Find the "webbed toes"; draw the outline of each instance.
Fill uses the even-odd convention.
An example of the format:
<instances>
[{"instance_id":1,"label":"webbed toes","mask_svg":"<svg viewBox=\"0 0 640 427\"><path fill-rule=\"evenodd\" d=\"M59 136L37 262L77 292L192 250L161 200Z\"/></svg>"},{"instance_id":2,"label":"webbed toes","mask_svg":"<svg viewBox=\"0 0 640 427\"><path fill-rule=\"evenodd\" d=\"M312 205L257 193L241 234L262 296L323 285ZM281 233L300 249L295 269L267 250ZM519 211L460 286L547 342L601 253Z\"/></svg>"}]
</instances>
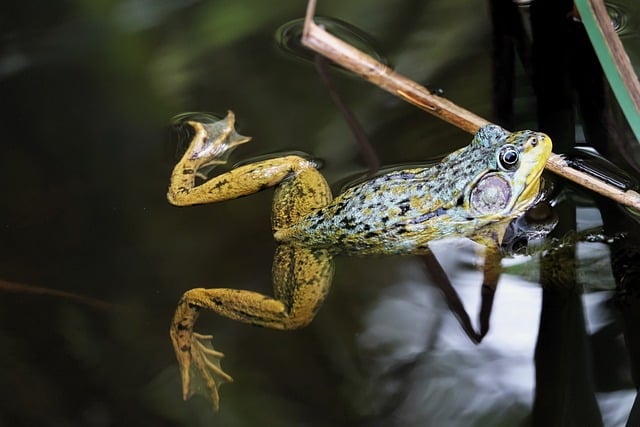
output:
<instances>
[{"instance_id":1,"label":"webbed toes","mask_svg":"<svg viewBox=\"0 0 640 427\"><path fill-rule=\"evenodd\" d=\"M224 383L233 381L232 377L223 370L220 363L225 354L214 349L211 343L212 336L199 334L195 332L191 334L191 343L185 356L185 348L176 348L182 378L183 392L183 397L185 400L195 394L201 394L210 400L216 412L219 407L219 388Z\"/></svg>"},{"instance_id":2,"label":"webbed toes","mask_svg":"<svg viewBox=\"0 0 640 427\"><path fill-rule=\"evenodd\" d=\"M189 121L188 124L194 128L195 134L184 157L184 160L193 162L196 167L196 173L201 176L206 174L201 170L209 169L213 166L226 163L229 155L235 147L247 142L252 138L241 135L237 133L234 127L235 123L235 115L230 110L225 118L211 123L195 121Z\"/></svg>"}]
</instances>

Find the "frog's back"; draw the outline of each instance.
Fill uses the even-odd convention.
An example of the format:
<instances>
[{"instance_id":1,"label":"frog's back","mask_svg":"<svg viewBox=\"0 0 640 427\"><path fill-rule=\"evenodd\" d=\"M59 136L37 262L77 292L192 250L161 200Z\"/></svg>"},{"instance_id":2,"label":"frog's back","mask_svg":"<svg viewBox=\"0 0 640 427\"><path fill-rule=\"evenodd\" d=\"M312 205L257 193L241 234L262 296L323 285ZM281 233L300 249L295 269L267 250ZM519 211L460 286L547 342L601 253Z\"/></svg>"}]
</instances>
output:
<instances>
[{"instance_id":1,"label":"frog's back","mask_svg":"<svg viewBox=\"0 0 640 427\"><path fill-rule=\"evenodd\" d=\"M485 168L482 161L485 154L467 147L451 154L441 162L429 168L416 168L394 171L347 189L329 205L310 214L292 228L293 239L310 246L329 248L337 252L365 254L416 253L427 249L427 242L451 234L462 233L461 226L468 227L470 223L457 206L461 204L465 189L472 178Z\"/></svg>"},{"instance_id":2,"label":"frog's back","mask_svg":"<svg viewBox=\"0 0 640 427\"><path fill-rule=\"evenodd\" d=\"M517 215L532 203L538 191L539 178L551 149L551 142L546 135L528 131L509 133L495 125L482 127L470 145L452 153L432 167L398 170L372 179L349 189L337 197L327 206L312 212L291 227L275 231L276 240L294 242L309 247L327 249L335 253L360 254L388 254L419 253L428 250L427 242L446 237L469 237L486 225Z\"/></svg>"}]
</instances>

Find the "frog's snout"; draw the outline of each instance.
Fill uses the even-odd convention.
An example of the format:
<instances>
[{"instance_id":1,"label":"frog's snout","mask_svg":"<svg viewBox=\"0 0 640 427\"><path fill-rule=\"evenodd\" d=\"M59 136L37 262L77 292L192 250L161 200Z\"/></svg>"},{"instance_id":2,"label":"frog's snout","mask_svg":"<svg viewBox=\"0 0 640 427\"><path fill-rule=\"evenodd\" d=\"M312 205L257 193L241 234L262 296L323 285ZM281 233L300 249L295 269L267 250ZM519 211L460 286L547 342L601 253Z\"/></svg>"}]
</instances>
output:
<instances>
[{"instance_id":1,"label":"frog's snout","mask_svg":"<svg viewBox=\"0 0 640 427\"><path fill-rule=\"evenodd\" d=\"M536 132L535 134L529 137L524 146L524 151L529 153L533 161L543 167L552 151L552 143L551 139L546 133Z\"/></svg>"},{"instance_id":2,"label":"frog's snout","mask_svg":"<svg viewBox=\"0 0 640 427\"><path fill-rule=\"evenodd\" d=\"M547 134L539 132L540 133L537 133L535 138L531 142L531 147L535 147L539 146L545 150L543 151L548 151L550 155L550 153L552 149L552 140Z\"/></svg>"}]
</instances>

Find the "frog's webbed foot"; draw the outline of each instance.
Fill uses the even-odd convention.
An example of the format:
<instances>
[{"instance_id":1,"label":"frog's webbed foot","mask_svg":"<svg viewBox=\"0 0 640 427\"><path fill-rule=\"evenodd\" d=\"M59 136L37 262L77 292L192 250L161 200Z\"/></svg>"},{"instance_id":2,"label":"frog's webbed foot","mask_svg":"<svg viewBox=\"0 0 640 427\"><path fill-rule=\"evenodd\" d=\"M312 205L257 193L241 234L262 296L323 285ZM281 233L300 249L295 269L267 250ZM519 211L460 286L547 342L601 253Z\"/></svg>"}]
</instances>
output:
<instances>
[{"instance_id":1,"label":"frog's webbed foot","mask_svg":"<svg viewBox=\"0 0 640 427\"><path fill-rule=\"evenodd\" d=\"M209 169L213 166L226 163L229 155L235 147L248 141L252 138L238 134L234 128L235 122L235 114L230 110L225 118L212 123L208 123L192 121L186 122L194 129L195 133L181 161L186 166L191 166L196 175L201 178L206 179L206 174L203 170Z\"/></svg>"},{"instance_id":2,"label":"frog's webbed foot","mask_svg":"<svg viewBox=\"0 0 640 427\"><path fill-rule=\"evenodd\" d=\"M191 342L191 366L187 367L186 376L181 365L183 388L183 397L185 400L190 396L197 393L202 394L211 400L214 408L217 411L219 407L219 394L218 390L221 384L233 381L232 377L223 371L220 362L224 354L214 349L211 343L212 335L203 335L193 332ZM193 372L195 378L190 377Z\"/></svg>"},{"instance_id":3,"label":"frog's webbed foot","mask_svg":"<svg viewBox=\"0 0 640 427\"><path fill-rule=\"evenodd\" d=\"M233 378L223 371L220 362L224 354L214 349L211 343L212 336L199 334L191 330L197 316L197 311L187 312L190 307L180 306L177 311L170 332L171 338L179 365L182 383L182 389L183 399L186 400L194 394L201 394L211 401L216 412L219 407L219 387L225 382L232 382ZM187 311L180 309L187 307Z\"/></svg>"},{"instance_id":4,"label":"frog's webbed foot","mask_svg":"<svg viewBox=\"0 0 640 427\"><path fill-rule=\"evenodd\" d=\"M218 165L226 163L229 155L235 147L250 140L250 138L239 134L234 130L235 116L230 110L225 118L212 123L190 121L186 123L192 127L195 133L181 159L175 166L171 175L167 196L170 203L180 206L207 203L239 197L238 190L232 185L227 185L232 181L229 176L222 175L206 181L205 185L195 185L196 177L207 180L207 173Z\"/></svg>"}]
</instances>

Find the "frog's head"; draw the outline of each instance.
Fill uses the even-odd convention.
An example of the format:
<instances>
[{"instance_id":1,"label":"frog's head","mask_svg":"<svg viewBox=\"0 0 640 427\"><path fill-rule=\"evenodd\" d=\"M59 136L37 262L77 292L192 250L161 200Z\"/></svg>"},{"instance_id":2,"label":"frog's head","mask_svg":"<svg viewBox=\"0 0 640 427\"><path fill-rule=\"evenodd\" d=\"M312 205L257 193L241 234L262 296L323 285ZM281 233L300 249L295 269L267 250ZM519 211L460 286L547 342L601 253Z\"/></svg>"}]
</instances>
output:
<instances>
[{"instance_id":1,"label":"frog's head","mask_svg":"<svg viewBox=\"0 0 640 427\"><path fill-rule=\"evenodd\" d=\"M510 133L496 125L489 125L480 129L476 135L471 145L481 149L486 164L483 172L466 188L464 204L466 209L475 217L483 217L487 218L511 216L524 211L535 199L539 191L540 177L552 149L552 141L546 134L527 130Z\"/></svg>"}]
</instances>

